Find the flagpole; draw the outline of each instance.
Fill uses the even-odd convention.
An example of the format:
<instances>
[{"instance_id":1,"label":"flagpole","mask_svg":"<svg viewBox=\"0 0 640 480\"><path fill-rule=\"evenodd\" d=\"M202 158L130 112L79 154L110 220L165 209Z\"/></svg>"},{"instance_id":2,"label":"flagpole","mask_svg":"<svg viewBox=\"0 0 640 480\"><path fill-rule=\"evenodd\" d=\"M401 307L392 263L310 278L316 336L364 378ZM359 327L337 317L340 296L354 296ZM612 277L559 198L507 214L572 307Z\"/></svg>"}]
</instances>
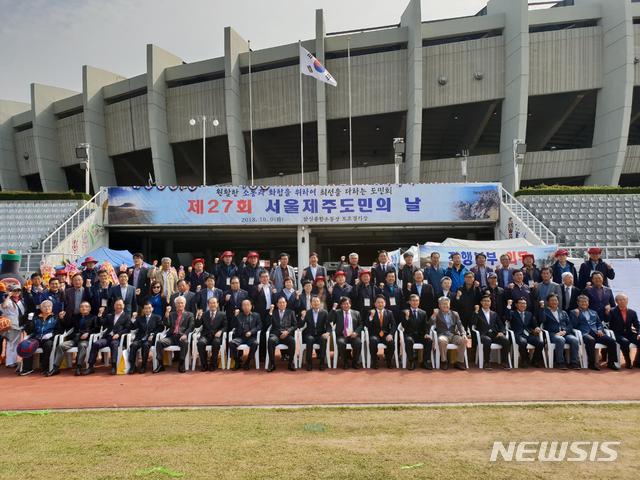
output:
<instances>
[{"instance_id":1,"label":"flagpole","mask_svg":"<svg viewBox=\"0 0 640 480\"><path fill-rule=\"evenodd\" d=\"M351 84L351 72L350 49L350 36L347 40L348 66L348 112L349 134L349 169L350 185L353 185L353 166L352 143L352 107Z\"/></svg>"},{"instance_id":2,"label":"flagpole","mask_svg":"<svg viewBox=\"0 0 640 480\"><path fill-rule=\"evenodd\" d=\"M251 186L254 186L254 157L253 138L252 103L252 56L251 52L250 41L247 41L247 44L249 52L249 116L250 138L250 158L251 180Z\"/></svg>"},{"instance_id":3,"label":"flagpole","mask_svg":"<svg viewBox=\"0 0 640 480\"><path fill-rule=\"evenodd\" d=\"M302 99L303 101L302 92L302 64L300 64L299 73L299 94L300 116L300 136L301 174L301 185L304 185L304 163L303 158L304 158L303 135L303 108ZM299 56L300 54L301 42L299 39Z\"/></svg>"}]
</instances>

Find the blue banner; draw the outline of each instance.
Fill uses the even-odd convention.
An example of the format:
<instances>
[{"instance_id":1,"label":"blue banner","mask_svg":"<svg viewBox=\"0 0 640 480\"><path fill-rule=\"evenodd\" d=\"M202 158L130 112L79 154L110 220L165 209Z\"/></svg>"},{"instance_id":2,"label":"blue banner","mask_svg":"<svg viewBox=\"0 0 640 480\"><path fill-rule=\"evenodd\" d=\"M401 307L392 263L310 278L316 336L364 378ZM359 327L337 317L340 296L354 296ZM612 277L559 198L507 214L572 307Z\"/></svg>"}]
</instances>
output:
<instances>
[{"instance_id":1,"label":"blue banner","mask_svg":"<svg viewBox=\"0 0 640 480\"><path fill-rule=\"evenodd\" d=\"M389 184L341 186L280 186L258 187L235 186L179 187L109 187L108 225L252 225L397 224L463 222L496 222L499 217L500 201L498 184Z\"/></svg>"}]
</instances>

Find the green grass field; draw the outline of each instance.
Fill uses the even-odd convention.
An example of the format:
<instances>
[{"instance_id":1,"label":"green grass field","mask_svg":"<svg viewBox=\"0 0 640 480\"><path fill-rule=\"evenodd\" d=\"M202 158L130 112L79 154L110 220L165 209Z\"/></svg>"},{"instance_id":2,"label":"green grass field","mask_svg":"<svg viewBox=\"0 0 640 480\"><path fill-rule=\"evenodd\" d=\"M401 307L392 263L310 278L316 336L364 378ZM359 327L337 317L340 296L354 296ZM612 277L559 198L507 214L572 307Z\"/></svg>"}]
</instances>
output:
<instances>
[{"instance_id":1,"label":"green grass field","mask_svg":"<svg viewBox=\"0 0 640 480\"><path fill-rule=\"evenodd\" d=\"M637 478L637 468L640 463L640 408L636 405L600 405L472 406L420 408L356 408L137 410L0 414L0 479L168 479L172 478L299 479L411 479L416 478L459 479L536 478L544 479L611 478ZM492 445L495 440L504 442L523 440L578 440L621 441L617 461L608 463L542 463L488 462Z\"/></svg>"}]
</instances>

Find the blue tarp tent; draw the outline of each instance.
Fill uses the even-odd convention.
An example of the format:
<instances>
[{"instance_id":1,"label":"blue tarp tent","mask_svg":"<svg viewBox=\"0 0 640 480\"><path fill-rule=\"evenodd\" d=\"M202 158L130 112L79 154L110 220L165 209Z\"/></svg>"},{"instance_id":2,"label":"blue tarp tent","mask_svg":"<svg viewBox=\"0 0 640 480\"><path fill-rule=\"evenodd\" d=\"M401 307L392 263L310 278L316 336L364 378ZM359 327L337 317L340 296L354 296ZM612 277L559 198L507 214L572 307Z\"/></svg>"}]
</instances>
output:
<instances>
[{"instance_id":1,"label":"blue tarp tent","mask_svg":"<svg viewBox=\"0 0 640 480\"><path fill-rule=\"evenodd\" d=\"M81 264L87 257L91 256L98 260L99 264L101 264L105 261L109 261L113 267L117 270L119 266L123 263L128 266L133 266L133 260L132 253L127 250L114 250L104 247L100 247L79 258L76 263L79 268Z\"/></svg>"}]
</instances>

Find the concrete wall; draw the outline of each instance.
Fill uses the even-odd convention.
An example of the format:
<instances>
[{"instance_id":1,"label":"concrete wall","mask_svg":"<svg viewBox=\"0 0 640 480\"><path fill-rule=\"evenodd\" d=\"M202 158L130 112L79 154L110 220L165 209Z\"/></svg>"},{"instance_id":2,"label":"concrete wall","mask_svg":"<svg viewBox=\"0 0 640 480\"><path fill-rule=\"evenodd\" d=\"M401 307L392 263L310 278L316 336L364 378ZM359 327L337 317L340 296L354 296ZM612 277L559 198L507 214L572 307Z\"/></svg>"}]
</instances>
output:
<instances>
[{"instance_id":1,"label":"concrete wall","mask_svg":"<svg viewBox=\"0 0 640 480\"><path fill-rule=\"evenodd\" d=\"M84 127L84 114L81 113L60 119L57 122L58 157L62 166L65 167L77 164L81 161L75 157L75 146L85 142Z\"/></svg>"},{"instance_id":2,"label":"concrete wall","mask_svg":"<svg viewBox=\"0 0 640 480\"><path fill-rule=\"evenodd\" d=\"M30 105L25 103L8 101L0 101L0 187L4 190L22 190L26 189L26 182L19 172L18 166L23 155L17 151L14 136L14 132L12 118L19 113L30 111Z\"/></svg>"},{"instance_id":3,"label":"concrete wall","mask_svg":"<svg viewBox=\"0 0 640 480\"><path fill-rule=\"evenodd\" d=\"M107 151L110 156L118 155L124 153L150 148L150 142L147 103L147 95L145 94L111 104L105 105L106 139Z\"/></svg>"}]
</instances>

